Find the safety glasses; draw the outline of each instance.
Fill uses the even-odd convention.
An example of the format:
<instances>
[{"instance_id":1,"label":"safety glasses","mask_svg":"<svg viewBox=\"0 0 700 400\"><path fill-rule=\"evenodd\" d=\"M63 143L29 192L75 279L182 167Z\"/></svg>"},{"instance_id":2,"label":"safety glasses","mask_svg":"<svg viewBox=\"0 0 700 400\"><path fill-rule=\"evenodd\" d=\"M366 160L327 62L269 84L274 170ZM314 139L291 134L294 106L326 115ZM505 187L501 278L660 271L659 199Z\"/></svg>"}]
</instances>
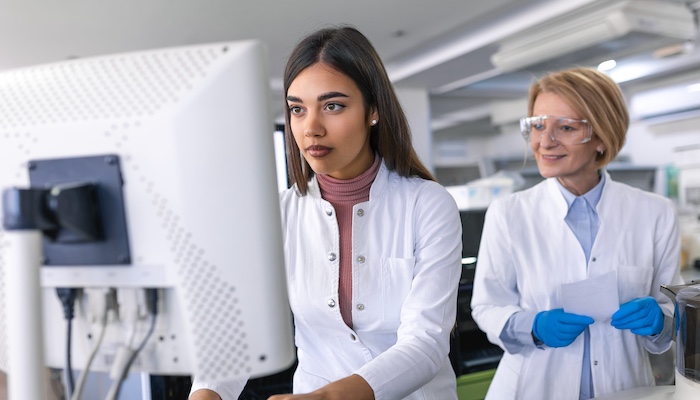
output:
<instances>
[{"instance_id":1,"label":"safety glasses","mask_svg":"<svg viewBox=\"0 0 700 400\"><path fill-rule=\"evenodd\" d=\"M589 122L584 119L574 119L554 116L540 115L520 119L520 123L521 133L525 140L534 143L540 143L545 132L547 131L551 140L564 145L573 145L586 143L592 139L592 128Z\"/></svg>"}]
</instances>

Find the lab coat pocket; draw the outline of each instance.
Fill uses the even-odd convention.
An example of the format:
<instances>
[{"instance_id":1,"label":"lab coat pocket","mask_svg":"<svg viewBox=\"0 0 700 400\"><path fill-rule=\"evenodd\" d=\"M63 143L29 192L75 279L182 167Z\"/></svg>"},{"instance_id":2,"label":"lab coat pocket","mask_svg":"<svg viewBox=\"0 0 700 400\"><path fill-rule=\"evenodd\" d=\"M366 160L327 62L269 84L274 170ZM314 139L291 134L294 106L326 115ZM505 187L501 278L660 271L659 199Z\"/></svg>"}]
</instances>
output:
<instances>
[{"instance_id":1,"label":"lab coat pocket","mask_svg":"<svg viewBox=\"0 0 700 400\"><path fill-rule=\"evenodd\" d=\"M384 258L381 263L382 283L381 281L382 301L382 319L386 322L394 322L398 323L400 320L401 309L411 287L415 262L414 258L403 259L401 258Z\"/></svg>"},{"instance_id":2,"label":"lab coat pocket","mask_svg":"<svg viewBox=\"0 0 700 400\"><path fill-rule=\"evenodd\" d=\"M620 266L617 270L617 276L618 292L620 304L627 302L640 297L648 296L650 292L650 288L652 283L653 273L653 268L645 266Z\"/></svg>"}]
</instances>

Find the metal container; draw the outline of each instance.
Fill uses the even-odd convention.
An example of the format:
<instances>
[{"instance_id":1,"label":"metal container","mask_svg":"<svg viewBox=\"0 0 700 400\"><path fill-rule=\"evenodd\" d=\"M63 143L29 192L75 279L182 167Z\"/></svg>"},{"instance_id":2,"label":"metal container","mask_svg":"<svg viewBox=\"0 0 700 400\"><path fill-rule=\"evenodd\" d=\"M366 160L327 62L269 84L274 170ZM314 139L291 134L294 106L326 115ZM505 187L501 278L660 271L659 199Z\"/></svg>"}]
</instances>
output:
<instances>
[{"instance_id":1,"label":"metal container","mask_svg":"<svg viewBox=\"0 0 700 400\"><path fill-rule=\"evenodd\" d=\"M683 288L676 294L676 316L675 320L676 328L676 372L685 378L700 384L700 284Z\"/></svg>"}]
</instances>

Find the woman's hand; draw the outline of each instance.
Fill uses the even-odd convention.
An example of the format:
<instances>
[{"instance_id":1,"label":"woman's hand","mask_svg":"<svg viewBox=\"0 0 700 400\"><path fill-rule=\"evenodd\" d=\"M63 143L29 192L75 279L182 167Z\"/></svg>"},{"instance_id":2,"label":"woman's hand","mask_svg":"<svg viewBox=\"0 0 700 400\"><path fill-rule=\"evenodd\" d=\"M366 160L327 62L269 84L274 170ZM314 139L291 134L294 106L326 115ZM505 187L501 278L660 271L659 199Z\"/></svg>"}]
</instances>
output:
<instances>
[{"instance_id":1,"label":"woman's hand","mask_svg":"<svg viewBox=\"0 0 700 400\"><path fill-rule=\"evenodd\" d=\"M275 395L268 398L268 400L374 400L374 394L372 388L363 378L358 375L353 375L331 383L313 392L306 394L290 395L292 394Z\"/></svg>"},{"instance_id":2,"label":"woman's hand","mask_svg":"<svg viewBox=\"0 0 700 400\"><path fill-rule=\"evenodd\" d=\"M533 334L540 340L549 347L564 347L570 345L590 324L595 323L593 319L589 317L565 312L561 308L553 310L543 311L537 314L533 323Z\"/></svg>"},{"instance_id":3,"label":"woman's hand","mask_svg":"<svg viewBox=\"0 0 700 400\"><path fill-rule=\"evenodd\" d=\"M644 336L656 335L662 332L664 325L664 315L659 305L653 297L649 297L638 298L621 305L618 311L613 314L611 324L618 329L630 329L633 334Z\"/></svg>"}]
</instances>

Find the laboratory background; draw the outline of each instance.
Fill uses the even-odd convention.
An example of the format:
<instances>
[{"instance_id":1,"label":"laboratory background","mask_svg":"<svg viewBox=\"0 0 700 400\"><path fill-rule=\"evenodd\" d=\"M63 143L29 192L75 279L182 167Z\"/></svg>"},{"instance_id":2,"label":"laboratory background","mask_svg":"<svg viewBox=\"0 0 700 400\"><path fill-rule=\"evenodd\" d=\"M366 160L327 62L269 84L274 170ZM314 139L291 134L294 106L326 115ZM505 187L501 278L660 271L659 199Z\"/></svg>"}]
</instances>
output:
<instances>
[{"instance_id":1,"label":"laboratory background","mask_svg":"<svg viewBox=\"0 0 700 400\"><path fill-rule=\"evenodd\" d=\"M269 133L278 144L284 124L282 89L282 73L286 58L298 39L322 27L341 23L355 26L369 38L381 56L411 125L414 146L422 160L456 199L463 223L463 270L459 290L457 323L450 356L457 376L460 399L482 399L503 350L489 343L471 318L469 304L484 213L493 199L533 186L542 179L520 133L519 119L527 115L527 91L531 83L546 72L574 66L593 66L605 71L622 87L632 117L626 143L618 157L607 167L612 179L671 198L676 206L682 235L681 274L687 283L700 278L700 42L699 36L700 0L433 0L330 1L300 0L289 2L266 0L139 1L99 2L78 1L64 2L31 0L0 5L0 72L55 62L154 49L256 39L265 45L270 103ZM132 372L125 381L119 399L149 399L186 398L185 379L162 377L154 381L147 372ZM674 385L674 350L652 358L658 385ZM260 394L290 384L291 370L251 381L250 390ZM103 398L110 384L107 374L94 372L86 384L86 398ZM283 153L278 150L277 187L286 188ZM61 371L50 369L40 381L54 384ZM6 398L6 375L0 373L0 399ZM179 391L181 398L164 395Z\"/></svg>"}]
</instances>

